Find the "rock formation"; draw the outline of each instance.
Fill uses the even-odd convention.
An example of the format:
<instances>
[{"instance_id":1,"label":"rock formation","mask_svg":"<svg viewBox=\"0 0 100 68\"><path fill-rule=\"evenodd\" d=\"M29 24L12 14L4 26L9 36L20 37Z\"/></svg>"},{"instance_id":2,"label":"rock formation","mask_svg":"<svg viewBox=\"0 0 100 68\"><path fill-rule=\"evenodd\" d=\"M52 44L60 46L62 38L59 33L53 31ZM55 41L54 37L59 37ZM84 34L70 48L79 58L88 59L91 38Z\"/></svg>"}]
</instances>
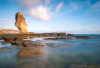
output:
<instances>
[{"instance_id":1,"label":"rock formation","mask_svg":"<svg viewBox=\"0 0 100 68\"><path fill-rule=\"evenodd\" d=\"M20 33L27 33L27 25L24 17L22 13L21 12L17 12L19 13L16 13L16 19L15 17L16 20L15 25L19 30Z\"/></svg>"}]
</instances>

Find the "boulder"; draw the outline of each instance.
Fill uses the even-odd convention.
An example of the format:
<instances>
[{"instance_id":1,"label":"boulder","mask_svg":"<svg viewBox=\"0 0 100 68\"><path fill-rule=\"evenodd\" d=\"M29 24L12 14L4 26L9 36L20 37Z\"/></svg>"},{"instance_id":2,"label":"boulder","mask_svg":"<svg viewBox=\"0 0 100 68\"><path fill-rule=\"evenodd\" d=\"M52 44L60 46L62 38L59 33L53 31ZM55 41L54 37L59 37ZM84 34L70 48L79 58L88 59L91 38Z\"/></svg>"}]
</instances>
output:
<instances>
[{"instance_id":1,"label":"boulder","mask_svg":"<svg viewBox=\"0 0 100 68\"><path fill-rule=\"evenodd\" d=\"M26 40L25 42L24 40L23 46L26 47L38 47L43 46L45 45L39 44L39 43L28 40Z\"/></svg>"},{"instance_id":2,"label":"boulder","mask_svg":"<svg viewBox=\"0 0 100 68\"><path fill-rule=\"evenodd\" d=\"M24 41L20 41L22 40L18 41L12 41L11 43L12 45L23 46Z\"/></svg>"},{"instance_id":3,"label":"boulder","mask_svg":"<svg viewBox=\"0 0 100 68\"><path fill-rule=\"evenodd\" d=\"M26 47L24 48L22 48L21 51L18 52L17 56L30 56L41 55L42 53L41 49L36 48L32 48Z\"/></svg>"},{"instance_id":4,"label":"boulder","mask_svg":"<svg viewBox=\"0 0 100 68\"><path fill-rule=\"evenodd\" d=\"M27 33L27 25L24 17L22 13L21 12L17 12L19 13L16 13L16 19L15 17L16 20L15 25L19 30L20 33Z\"/></svg>"}]
</instances>

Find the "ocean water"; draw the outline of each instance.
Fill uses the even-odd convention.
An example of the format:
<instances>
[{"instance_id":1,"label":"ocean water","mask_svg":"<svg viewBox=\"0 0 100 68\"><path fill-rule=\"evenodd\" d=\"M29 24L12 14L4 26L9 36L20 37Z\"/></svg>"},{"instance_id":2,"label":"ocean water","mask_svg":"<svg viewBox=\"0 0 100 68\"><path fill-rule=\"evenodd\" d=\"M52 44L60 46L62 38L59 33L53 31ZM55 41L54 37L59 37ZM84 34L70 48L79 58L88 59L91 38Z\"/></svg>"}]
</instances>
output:
<instances>
[{"instance_id":1,"label":"ocean water","mask_svg":"<svg viewBox=\"0 0 100 68\"><path fill-rule=\"evenodd\" d=\"M71 40L43 40L43 38L38 38L30 39L34 41L39 41L46 45L47 46L45 46L40 50L42 50L42 54L41 55L37 55L32 57L19 57L15 55L18 53L18 49L14 47L12 48L13 45L12 45L8 43L5 43L3 46L0 42L0 47L5 47L10 49L0 50L0 68L100 68L100 34L83 34L84 36L88 36L92 38L90 39L77 39L75 38ZM79 35L83 35L81 34L76 34Z\"/></svg>"}]
</instances>

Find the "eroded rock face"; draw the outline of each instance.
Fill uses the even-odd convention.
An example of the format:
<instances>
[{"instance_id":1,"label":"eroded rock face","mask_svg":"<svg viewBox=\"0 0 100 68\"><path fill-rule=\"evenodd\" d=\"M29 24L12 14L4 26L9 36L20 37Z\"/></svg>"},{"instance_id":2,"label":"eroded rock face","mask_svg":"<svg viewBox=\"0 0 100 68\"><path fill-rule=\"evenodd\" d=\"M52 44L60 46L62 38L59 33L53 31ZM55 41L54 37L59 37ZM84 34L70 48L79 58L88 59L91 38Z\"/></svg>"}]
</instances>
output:
<instances>
[{"instance_id":1,"label":"eroded rock face","mask_svg":"<svg viewBox=\"0 0 100 68\"><path fill-rule=\"evenodd\" d=\"M24 17L22 13L21 12L17 12L19 13L16 13L16 19L15 17L16 20L15 25L19 30L20 33L27 33L27 25Z\"/></svg>"}]
</instances>

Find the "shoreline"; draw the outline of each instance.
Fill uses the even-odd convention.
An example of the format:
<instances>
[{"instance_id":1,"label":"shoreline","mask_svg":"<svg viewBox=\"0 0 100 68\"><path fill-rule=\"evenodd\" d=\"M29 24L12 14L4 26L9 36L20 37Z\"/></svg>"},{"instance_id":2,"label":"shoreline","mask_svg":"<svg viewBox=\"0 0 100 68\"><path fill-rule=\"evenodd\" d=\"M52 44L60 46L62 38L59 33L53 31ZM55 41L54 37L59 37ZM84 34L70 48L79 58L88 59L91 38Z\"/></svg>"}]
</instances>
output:
<instances>
[{"instance_id":1,"label":"shoreline","mask_svg":"<svg viewBox=\"0 0 100 68\"><path fill-rule=\"evenodd\" d=\"M48 37L43 39L46 40L73 40L74 38L72 37L75 37L81 39L89 39L89 37L87 36L77 36L73 34L59 33L35 33L27 34L29 33L25 34L26 33L22 34L21 33L17 34L0 34L0 40L4 40L4 43L10 43L11 45L15 45L20 47L18 48L23 47L18 53L17 56L30 56L34 55L32 56L36 55L41 54L41 49L39 48L44 47L46 46L40 42L34 41L29 40L34 38L41 37ZM49 46L58 47L58 45L50 43ZM70 46L68 45L61 45L64 46ZM2 51L2 48L1 49Z\"/></svg>"}]
</instances>

